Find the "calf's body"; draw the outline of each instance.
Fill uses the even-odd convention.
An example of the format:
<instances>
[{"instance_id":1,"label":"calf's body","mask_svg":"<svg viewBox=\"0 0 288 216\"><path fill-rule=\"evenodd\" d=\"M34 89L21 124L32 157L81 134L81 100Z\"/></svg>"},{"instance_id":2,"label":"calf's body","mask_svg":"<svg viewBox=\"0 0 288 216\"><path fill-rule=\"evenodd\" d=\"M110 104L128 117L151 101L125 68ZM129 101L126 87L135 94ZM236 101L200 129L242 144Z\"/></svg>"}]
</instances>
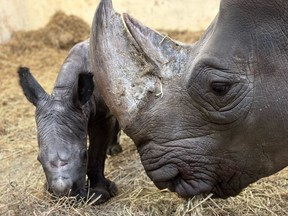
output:
<instances>
[{"instance_id":1,"label":"calf's body","mask_svg":"<svg viewBox=\"0 0 288 216\"><path fill-rule=\"evenodd\" d=\"M38 133L39 154L38 159L41 163L47 179L48 186L50 191L59 196L69 195L79 195L83 197L88 197L93 194L93 198L102 197L95 203L100 203L105 201L116 194L117 190L115 184L104 177L104 166L106 155L106 151L109 145L110 154L114 154L121 150L118 142L118 138L120 129L117 121L111 113L100 95L98 90L94 83L89 56L89 41L87 40L76 45L72 48L60 69L52 94L48 95L37 81L33 77L28 68L19 68L18 72L20 80L20 84L28 100L35 105L36 109L35 115ZM90 195L85 188L86 174L88 175ZM87 139L89 136L89 147L87 153Z\"/></svg>"}]
</instances>

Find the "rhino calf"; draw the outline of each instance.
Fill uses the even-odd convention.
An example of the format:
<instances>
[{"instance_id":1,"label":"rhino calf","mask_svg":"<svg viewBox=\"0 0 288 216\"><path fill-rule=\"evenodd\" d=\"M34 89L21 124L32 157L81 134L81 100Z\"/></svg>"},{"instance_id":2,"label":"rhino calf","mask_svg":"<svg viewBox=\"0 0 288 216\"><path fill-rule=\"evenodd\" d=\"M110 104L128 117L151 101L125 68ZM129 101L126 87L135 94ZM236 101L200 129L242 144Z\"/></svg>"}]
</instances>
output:
<instances>
[{"instance_id":1,"label":"rhino calf","mask_svg":"<svg viewBox=\"0 0 288 216\"><path fill-rule=\"evenodd\" d=\"M120 128L118 122L111 114L94 84L92 71L89 61L89 41L84 41L74 46L62 66L55 84L52 94L48 95L45 91L32 75L28 68L20 67L18 71L21 86L27 99L36 107L36 113L35 115L38 133L39 154L38 158L44 170L49 188L55 195L62 196L69 194L84 197L88 196L85 189L86 172L90 183L90 194L95 198L101 195L100 199L95 202L97 204L101 203L116 195L117 189L114 183L104 177L104 165L106 154L106 149L111 155L119 152L121 148L118 142ZM87 152L87 135L89 135L89 147ZM112 147L107 150L108 144Z\"/></svg>"}]
</instances>

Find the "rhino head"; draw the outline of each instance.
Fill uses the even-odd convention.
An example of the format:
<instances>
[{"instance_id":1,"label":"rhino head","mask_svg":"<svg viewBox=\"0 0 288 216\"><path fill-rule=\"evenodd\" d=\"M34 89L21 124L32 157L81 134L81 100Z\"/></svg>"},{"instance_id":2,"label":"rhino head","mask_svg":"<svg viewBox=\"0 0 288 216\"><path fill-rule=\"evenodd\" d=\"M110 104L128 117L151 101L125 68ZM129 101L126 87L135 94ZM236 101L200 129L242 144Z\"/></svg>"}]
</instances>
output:
<instances>
[{"instance_id":1,"label":"rhino head","mask_svg":"<svg viewBox=\"0 0 288 216\"><path fill-rule=\"evenodd\" d=\"M288 23L288 3L280 0L222 0L218 14L199 41L191 45L186 45L172 40L145 26L126 14L121 16L113 10L111 0L102 0L95 15L91 32L91 55L97 83L105 101L119 121L126 134L132 138L136 145L146 172L159 189L168 188L183 197L191 197L195 195L212 193L217 197L224 198L237 195L243 188L261 178L272 174L284 168L288 162L288 125L287 121L288 91L287 85L288 75L287 71L288 59L287 47Z\"/></svg>"},{"instance_id":2,"label":"rhino head","mask_svg":"<svg viewBox=\"0 0 288 216\"><path fill-rule=\"evenodd\" d=\"M35 119L36 117L38 144L39 150L38 159L42 166L46 176L48 189L56 195L60 196L69 195L67 194L85 196L86 193L84 189L86 177L87 165L87 132L88 118L85 113L84 106L91 96L94 88L94 82L91 74L87 73L81 73L70 88L66 89L62 87L62 92L66 92L60 96L55 92L49 96L25 66L18 69L20 84L26 97L36 108Z\"/></svg>"}]
</instances>

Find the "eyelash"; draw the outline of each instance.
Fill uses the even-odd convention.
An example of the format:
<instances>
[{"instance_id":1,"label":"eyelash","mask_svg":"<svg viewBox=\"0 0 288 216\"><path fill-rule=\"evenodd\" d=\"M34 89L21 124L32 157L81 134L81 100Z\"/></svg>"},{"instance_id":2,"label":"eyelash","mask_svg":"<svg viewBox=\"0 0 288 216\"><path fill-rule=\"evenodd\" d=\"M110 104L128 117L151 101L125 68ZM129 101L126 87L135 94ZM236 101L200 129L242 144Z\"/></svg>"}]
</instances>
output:
<instances>
[{"instance_id":1,"label":"eyelash","mask_svg":"<svg viewBox=\"0 0 288 216\"><path fill-rule=\"evenodd\" d=\"M211 89L214 94L218 96L225 96L223 95L227 94L231 87L231 84L224 82L212 82L210 86Z\"/></svg>"}]
</instances>

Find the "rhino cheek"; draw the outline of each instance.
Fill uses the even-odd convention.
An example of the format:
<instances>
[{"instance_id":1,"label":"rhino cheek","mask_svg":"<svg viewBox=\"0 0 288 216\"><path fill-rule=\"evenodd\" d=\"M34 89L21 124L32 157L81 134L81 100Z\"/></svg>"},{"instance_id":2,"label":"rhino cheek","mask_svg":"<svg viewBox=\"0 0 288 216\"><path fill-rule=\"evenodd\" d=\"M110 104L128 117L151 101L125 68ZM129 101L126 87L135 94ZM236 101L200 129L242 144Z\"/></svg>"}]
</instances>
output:
<instances>
[{"instance_id":1,"label":"rhino cheek","mask_svg":"<svg viewBox=\"0 0 288 216\"><path fill-rule=\"evenodd\" d=\"M73 182L73 184L72 188L73 192L77 193L77 194L82 190L84 189L86 180L86 166L82 166L84 167L79 167L78 169L74 169L72 173L71 171L71 178Z\"/></svg>"}]
</instances>

